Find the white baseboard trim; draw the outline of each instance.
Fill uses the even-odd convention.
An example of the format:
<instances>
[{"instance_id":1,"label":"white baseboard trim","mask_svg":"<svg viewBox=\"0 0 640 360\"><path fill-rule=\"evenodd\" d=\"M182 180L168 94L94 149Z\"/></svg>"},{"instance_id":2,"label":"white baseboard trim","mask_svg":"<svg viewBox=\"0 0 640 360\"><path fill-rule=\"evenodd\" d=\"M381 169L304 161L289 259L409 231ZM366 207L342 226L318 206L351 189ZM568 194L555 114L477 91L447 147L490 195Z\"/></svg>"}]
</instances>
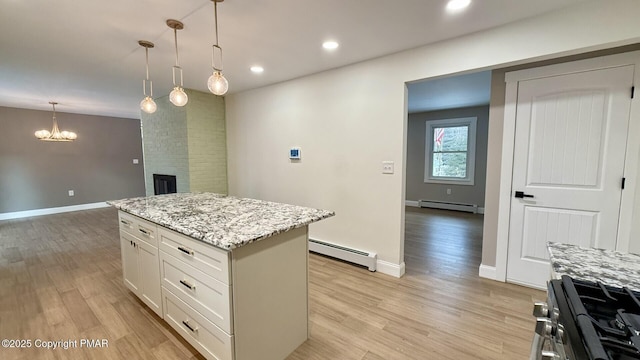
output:
<instances>
[{"instance_id":1,"label":"white baseboard trim","mask_svg":"<svg viewBox=\"0 0 640 360\"><path fill-rule=\"evenodd\" d=\"M111 206L104 202L96 202L98 203L93 203L76 205L60 207L40 209L31 210L14 212L6 213L0 213L0 220L5 220L23 218L29 217L46 215L69 212L101 208L107 207Z\"/></svg>"},{"instance_id":2,"label":"white baseboard trim","mask_svg":"<svg viewBox=\"0 0 640 360\"><path fill-rule=\"evenodd\" d=\"M478 212L476 213L480 214L484 214L485 212L485 208L483 207L478 207Z\"/></svg>"},{"instance_id":3,"label":"white baseboard trim","mask_svg":"<svg viewBox=\"0 0 640 360\"><path fill-rule=\"evenodd\" d=\"M405 206L418 207L420 207L419 202L420 201L405 200Z\"/></svg>"},{"instance_id":4,"label":"white baseboard trim","mask_svg":"<svg viewBox=\"0 0 640 360\"><path fill-rule=\"evenodd\" d=\"M479 268L479 276L485 278L493 280L498 280L497 278L497 274L496 267L494 266L489 266L482 264L481 264Z\"/></svg>"},{"instance_id":5,"label":"white baseboard trim","mask_svg":"<svg viewBox=\"0 0 640 360\"><path fill-rule=\"evenodd\" d=\"M389 262L381 260L377 260L376 271L398 278L402 277L405 273L405 263L396 264Z\"/></svg>"}]
</instances>

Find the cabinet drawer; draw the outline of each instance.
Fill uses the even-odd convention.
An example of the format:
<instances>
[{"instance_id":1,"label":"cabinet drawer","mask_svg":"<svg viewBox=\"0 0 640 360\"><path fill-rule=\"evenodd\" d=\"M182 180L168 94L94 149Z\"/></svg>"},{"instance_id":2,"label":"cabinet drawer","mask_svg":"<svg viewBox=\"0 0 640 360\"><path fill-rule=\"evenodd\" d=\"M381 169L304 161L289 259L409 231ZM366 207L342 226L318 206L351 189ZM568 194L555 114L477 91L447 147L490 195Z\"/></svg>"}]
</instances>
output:
<instances>
[{"instance_id":1,"label":"cabinet drawer","mask_svg":"<svg viewBox=\"0 0 640 360\"><path fill-rule=\"evenodd\" d=\"M215 359L224 360L233 358L234 337L227 334L177 297L170 291L163 291L164 311L164 319L193 346L208 359Z\"/></svg>"},{"instance_id":2,"label":"cabinet drawer","mask_svg":"<svg viewBox=\"0 0 640 360\"><path fill-rule=\"evenodd\" d=\"M121 230L146 241L153 246L158 246L157 233L157 228L156 224L150 222L119 210L119 225Z\"/></svg>"},{"instance_id":3,"label":"cabinet drawer","mask_svg":"<svg viewBox=\"0 0 640 360\"><path fill-rule=\"evenodd\" d=\"M226 332L232 335L231 302L231 291L230 286L219 281L207 275L201 271L177 259L171 255L161 252L160 255L162 274L162 284L164 288L169 290L175 295L207 318L209 320Z\"/></svg>"},{"instance_id":4,"label":"cabinet drawer","mask_svg":"<svg viewBox=\"0 0 640 360\"><path fill-rule=\"evenodd\" d=\"M181 260L185 263L222 282L227 285L231 284L229 273L229 252L216 248L212 246L167 229L160 227L158 229L159 235L160 249L166 253L171 255Z\"/></svg>"}]
</instances>

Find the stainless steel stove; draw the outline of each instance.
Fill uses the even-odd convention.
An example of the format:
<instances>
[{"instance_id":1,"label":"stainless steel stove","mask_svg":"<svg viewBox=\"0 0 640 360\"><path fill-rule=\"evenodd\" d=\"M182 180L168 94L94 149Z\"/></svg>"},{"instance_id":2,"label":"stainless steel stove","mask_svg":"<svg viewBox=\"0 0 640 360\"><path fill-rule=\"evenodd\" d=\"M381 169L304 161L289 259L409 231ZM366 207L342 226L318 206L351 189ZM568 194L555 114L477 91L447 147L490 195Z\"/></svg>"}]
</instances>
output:
<instances>
[{"instance_id":1,"label":"stainless steel stove","mask_svg":"<svg viewBox=\"0 0 640 360\"><path fill-rule=\"evenodd\" d=\"M530 360L617 360L640 359L640 292L635 292L625 288L612 287L605 284L578 280L564 275L561 280L553 280L548 283L548 296L547 303L535 303L534 314L537 318L535 333Z\"/></svg>"}]
</instances>

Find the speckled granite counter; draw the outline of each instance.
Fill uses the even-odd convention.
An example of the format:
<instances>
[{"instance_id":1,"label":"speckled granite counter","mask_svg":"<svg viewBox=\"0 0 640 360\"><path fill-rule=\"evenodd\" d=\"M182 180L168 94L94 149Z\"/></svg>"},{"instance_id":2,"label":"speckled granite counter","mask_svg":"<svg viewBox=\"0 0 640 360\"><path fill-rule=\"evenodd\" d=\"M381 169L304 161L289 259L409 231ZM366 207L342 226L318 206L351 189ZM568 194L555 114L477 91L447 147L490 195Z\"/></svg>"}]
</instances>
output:
<instances>
[{"instance_id":1,"label":"speckled granite counter","mask_svg":"<svg viewBox=\"0 0 640 360\"><path fill-rule=\"evenodd\" d=\"M279 203L235 197L212 193L178 193L173 194L108 201L108 203L118 209L191 237L223 249L229 250L285 232L333 216L334 212Z\"/></svg>"},{"instance_id":2,"label":"speckled granite counter","mask_svg":"<svg viewBox=\"0 0 640 360\"><path fill-rule=\"evenodd\" d=\"M626 254L608 250L589 248L585 248L574 245L549 242L548 246L554 277L559 278L563 275L567 275L573 278L591 281L597 281L607 285L618 287L626 287L633 290L640 291L640 256L633 254Z\"/></svg>"}]
</instances>

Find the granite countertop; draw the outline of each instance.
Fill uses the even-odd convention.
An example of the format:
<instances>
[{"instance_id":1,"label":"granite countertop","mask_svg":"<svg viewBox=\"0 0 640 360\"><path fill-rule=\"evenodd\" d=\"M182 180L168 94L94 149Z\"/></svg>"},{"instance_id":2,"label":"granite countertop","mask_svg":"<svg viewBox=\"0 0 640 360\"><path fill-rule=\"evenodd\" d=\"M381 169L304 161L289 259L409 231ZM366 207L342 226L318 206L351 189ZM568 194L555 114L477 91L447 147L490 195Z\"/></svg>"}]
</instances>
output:
<instances>
[{"instance_id":1,"label":"granite countertop","mask_svg":"<svg viewBox=\"0 0 640 360\"><path fill-rule=\"evenodd\" d=\"M241 198L212 193L177 193L172 194L116 200L106 202L118 209L222 249L229 250L285 232L336 215L331 211L323 210L253 199Z\"/></svg>"},{"instance_id":2,"label":"granite countertop","mask_svg":"<svg viewBox=\"0 0 640 360\"><path fill-rule=\"evenodd\" d=\"M552 267L556 278L560 278L563 275L567 275L573 278L596 282L615 287L626 287L632 290L640 291L640 256L635 254L621 253L615 251L591 248L585 248L574 245L549 242L547 246L549 251Z\"/></svg>"}]
</instances>

